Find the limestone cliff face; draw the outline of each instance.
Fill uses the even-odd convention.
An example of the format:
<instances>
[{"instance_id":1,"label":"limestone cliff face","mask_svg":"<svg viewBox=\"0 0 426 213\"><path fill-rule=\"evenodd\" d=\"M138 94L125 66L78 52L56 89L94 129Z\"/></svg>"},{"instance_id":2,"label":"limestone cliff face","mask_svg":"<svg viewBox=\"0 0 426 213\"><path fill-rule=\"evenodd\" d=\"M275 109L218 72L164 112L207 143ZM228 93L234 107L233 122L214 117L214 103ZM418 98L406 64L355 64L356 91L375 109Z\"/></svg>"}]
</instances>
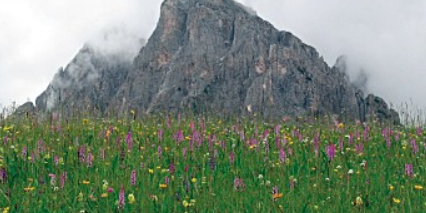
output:
<instances>
[{"instance_id":1,"label":"limestone cliff face","mask_svg":"<svg viewBox=\"0 0 426 213\"><path fill-rule=\"evenodd\" d=\"M131 109L146 113L179 109L197 112L214 112L239 115L258 113L266 117L301 116L309 113L338 115L343 118L364 120L371 115L381 115L389 121L399 124L399 116L390 110L384 101L374 98L365 98L358 88L350 83L345 71L345 62L343 58L339 59L334 67L329 67L314 48L305 44L290 32L280 31L248 9L232 0L165 0L161 7L161 14L156 28L146 44L133 61L133 64L107 60L90 53L90 49L83 49L64 71L60 71L44 93L37 99L36 108L47 109L49 104L57 108L60 104L98 107L106 111L117 111L125 109Z\"/></svg>"},{"instance_id":2,"label":"limestone cliff face","mask_svg":"<svg viewBox=\"0 0 426 213\"><path fill-rule=\"evenodd\" d=\"M124 60L112 55L105 55L97 53L90 46L84 46L75 57L68 65L65 69L60 69L55 75L53 79L47 88L36 100L36 108L43 110L63 110L63 112L68 112L82 110L87 107L99 109L102 113L109 106L111 99L116 93L126 77L131 67L131 61Z\"/></svg>"}]
</instances>

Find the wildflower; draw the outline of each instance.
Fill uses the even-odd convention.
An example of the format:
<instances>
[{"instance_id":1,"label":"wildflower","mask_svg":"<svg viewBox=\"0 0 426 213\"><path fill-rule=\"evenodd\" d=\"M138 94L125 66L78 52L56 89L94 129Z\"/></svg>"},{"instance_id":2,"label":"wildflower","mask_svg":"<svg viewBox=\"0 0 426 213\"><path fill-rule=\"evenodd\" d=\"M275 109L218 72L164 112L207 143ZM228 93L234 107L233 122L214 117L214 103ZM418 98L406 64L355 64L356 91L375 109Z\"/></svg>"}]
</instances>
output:
<instances>
[{"instance_id":1,"label":"wildflower","mask_svg":"<svg viewBox=\"0 0 426 213\"><path fill-rule=\"evenodd\" d=\"M286 154L283 148L280 148L279 158L281 163L284 163L286 159Z\"/></svg>"},{"instance_id":2,"label":"wildflower","mask_svg":"<svg viewBox=\"0 0 426 213\"><path fill-rule=\"evenodd\" d=\"M188 203L185 199L182 203L185 208L189 207L189 201Z\"/></svg>"},{"instance_id":3,"label":"wildflower","mask_svg":"<svg viewBox=\"0 0 426 213\"><path fill-rule=\"evenodd\" d=\"M109 187L107 191L109 193L111 193L115 190L113 188Z\"/></svg>"},{"instance_id":4,"label":"wildflower","mask_svg":"<svg viewBox=\"0 0 426 213\"><path fill-rule=\"evenodd\" d=\"M121 186L120 190L118 203L119 207L119 208L123 208L125 204L125 197L124 186Z\"/></svg>"},{"instance_id":5,"label":"wildflower","mask_svg":"<svg viewBox=\"0 0 426 213\"><path fill-rule=\"evenodd\" d=\"M405 175L410 176L408 177L413 177L414 175L413 169L413 165L411 164L405 164Z\"/></svg>"},{"instance_id":6,"label":"wildflower","mask_svg":"<svg viewBox=\"0 0 426 213\"><path fill-rule=\"evenodd\" d=\"M392 191L396 188L392 185L390 184L389 184L389 190Z\"/></svg>"},{"instance_id":7,"label":"wildflower","mask_svg":"<svg viewBox=\"0 0 426 213\"><path fill-rule=\"evenodd\" d=\"M363 201L361 197L359 195L355 200L355 204L356 206L360 206L363 205Z\"/></svg>"},{"instance_id":8,"label":"wildflower","mask_svg":"<svg viewBox=\"0 0 426 213\"><path fill-rule=\"evenodd\" d=\"M2 212L3 213L8 213L9 211L9 207L5 207Z\"/></svg>"},{"instance_id":9,"label":"wildflower","mask_svg":"<svg viewBox=\"0 0 426 213\"><path fill-rule=\"evenodd\" d=\"M152 173L150 174L154 173L154 170L153 169L148 169L149 173Z\"/></svg>"},{"instance_id":10,"label":"wildflower","mask_svg":"<svg viewBox=\"0 0 426 213\"><path fill-rule=\"evenodd\" d=\"M108 197L108 194L107 193L103 193L102 192L101 197L104 198Z\"/></svg>"},{"instance_id":11,"label":"wildflower","mask_svg":"<svg viewBox=\"0 0 426 213\"><path fill-rule=\"evenodd\" d=\"M51 179L50 178L50 183L53 187L56 183L56 176L54 174L50 174L48 175Z\"/></svg>"},{"instance_id":12,"label":"wildflower","mask_svg":"<svg viewBox=\"0 0 426 213\"><path fill-rule=\"evenodd\" d=\"M273 193L272 197L275 202L276 200L276 199L280 198L284 195L282 193L278 193L278 188L279 187L275 186L273 188Z\"/></svg>"},{"instance_id":13,"label":"wildflower","mask_svg":"<svg viewBox=\"0 0 426 213\"><path fill-rule=\"evenodd\" d=\"M7 182L8 178L8 176L5 168L3 166L0 170L0 182L3 183Z\"/></svg>"},{"instance_id":14,"label":"wildflower","mask_svg":"<svg viewBox=\"0 0 426 213\"><path fill-rule=\"evenodd\" d=\"M197 181L197 179L193 177L191 180L191 182L196 183Z\"/></svg>"},{"instance_id":15,"label":"wildflower","mask_svg":"<svg viewBox=\"0 0 426 213\"><path fill-rule=\"evenodd\" d=\"M88 153L87 159L87 163L88 167L92 167L93 165L93 154L92 153Z\"/></svg>"},{"instance_id":16,"label":"wildflower","mask_svg":"<svg viewBox=\"0 0 426 213\"><path fill-rule=\"evenodd\" d=\"M397 204L398 204L402 201L401 200L396 198L392 198L392 201Z\"/></svg>"},{"instance_id":17,"label":"wildflower","mask_svg":"<svg viewBox=\"0 0 426 213\"><path fill-rule=\"evenodd\" d=\"M129 202L128 200L129 205L130 204L133 204L135 202L135 198L133 194L129 194L128 197Z\"/></svg>"},{"instance_id":18,"label":"wildflower","mask_svg":"<svg viewBox=\"0 0 426 213\"><path fill-rule=\"evenodd\" d=\"M24 192L29 192L34 190L36 188L34 187L26 187L25 189L24 187Z\"/></svg>"},{"instance_id":19,"label":"wildflower","mask_svg":"<svg viewBox=\"0 0 426 213\"><path fill-rule=\"evenodd\" d=\"M348 174L353 174L354 173L353 169L349 169Z\"/></svg>"},{"instance_id":20,"label":"wildflower","mask_svg":"<svg viewBox=\"0 0 426 213\"><path fill-rule=\"evenodd\" d=\"M83 179L82 184L87 185L91 184L90 183L90 181L84 180Z\"/></svg>"},{"instance_id":21,"label":"wildflower","mask_svg":"<svg viewBox=\"0 0 426 213\"><path fill-rule=\"evenodd\" d=\"M230 157L230 163L231 165L234 164L234 158L235 160L234 154L231 150Z\"/></svg>"},{"instance_id":22,"label":"wildflower","mask_svg":"<svg viewBox=\"0 0 426 213\"><path fill-rule=\"evenodd\" d=\"M109 182L108 184L107 180L104 179L103 182L103 186L102 187L103 191L107 191L108 187Z\"/></svg>"},{"instance_id":23,"label":"wildflower","mask_svg":"<svg viewBox=\"0 0 426 213\"><path fill-rule=\"evenodd\" d=\"M422 190L423 188L424 187L420 185L416 185L413 187L417 190Z\"/></svg>"},{"instance_id":24,"label":"wildflower","mask_svg":"<svg viewBox=\"0 0 426 213\"><path fill-rule=\"evenodd\" d=\"M136 181L136 170L133 170L131 173L130 181L131 185L135 185Z\"/></svg>"},{"instance_id":25,"label":"wildflower","mask_svg":"<svg viewBox=\"0 0 426 213\"><path fill-rule=\"evenodd\" d=\"M168 185L166 184L159 184L159 187L162 189L164 189L168 187Z\"/></svg>"}]
</instances>

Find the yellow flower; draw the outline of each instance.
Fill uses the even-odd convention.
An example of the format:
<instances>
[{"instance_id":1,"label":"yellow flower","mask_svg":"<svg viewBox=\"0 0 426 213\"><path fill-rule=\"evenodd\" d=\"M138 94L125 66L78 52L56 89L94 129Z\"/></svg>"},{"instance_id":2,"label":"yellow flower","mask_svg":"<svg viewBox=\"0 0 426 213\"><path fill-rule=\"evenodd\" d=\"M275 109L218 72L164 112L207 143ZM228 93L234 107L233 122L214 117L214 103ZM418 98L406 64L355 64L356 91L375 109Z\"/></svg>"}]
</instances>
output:
<instances>
[{"instance_id":1,"label":"yellow flower","mask_svg":"<svg viewBox=\"0 0 426 213\"><path fill-rule=\"evenodd\" d=\"M135 202L135 198L133 194L129 194L128 196L129 204L131 204Z\"/></svg>"},{"instance_id":2,"label":"yellow flower","mask_svg":"<svg viewBox=\"0 0 426 213\"><path fill-rule=\"evenodd\" d=\"M108 197L108 193L103 193L102 192L101 197L104 198Z\"/></svg>"},{"instance_id":3,"label":"yellow flower","mask_svg":"<svg viewBox=\"0 0 426 213\"><path fill-rule=\"evenodd\" d=\"M192 182L194 183L198 181L197 180L196 178L192 178L191 181Z\"/></svg>"},{"instance_id":4,"label":"yellow flower","mask_svg":"<svg viewBox=\"0 0 426 213\"><path fill-rule=\"evenodd\" d=\"M392 198L392 199L394 203L398 204L402 201L401 200L396 198Z\"/></svg>"},{"instance_id":5,"label":"yellow flower","mask_svg":"<svg viewBox=\"0 0 426 213\"><path fill-rule=\"evenodd\" d=\"M36 188L34 187L26 187L25 189L24 187L24 192L29 192L34 190Z\"/></svg>"},{"instance_id":6,"label":"yellow flower","mask_svg":"<svg viewBox=\"0 0 426 213\"><path fill-rule=\"evenodd\" d=\"M344 124L343 123L339 123L338 126L338 128L344 128Z\"/></svg>"},{"instance_id":7,"label":"yellow flower","mask_svg":"<svg viewBox=\"0 0 426 213\"><path fill-rule=\"evenodd\" d=\"M395 188L393 185L389 185L389 190L393 191Z\"/></svg>"},{"instance_id":8,"label":"yellow flower","mask_svg":"<svg viewBox=\"0 0 426 213\"><path fill-rule=\"evenodd\" d=\"M8 213L9 211L9 207L5 207L2 212L3 213Z\"/></svg>"},{"instance_id":9,"label":"yellow flower","mask_svg":"<svg viewBox=\"0 0 426 213\"><path fill-rule=\"evenodd\" d=\"M163 189L168 187L168 185L166 184L159 184L159 187Z\"/></svg>"},{"instance_id":10,"label":"yellow flower","mask_svg":"<svg viewBox=\"0 0 426 213\"><path fill-rule=\"evenodd\" d=\"M189 204L185 199L183 202L183 205L185 208L189 206Z\"/></svg>"},{"instance_id":11,"label":"yellow flower","mask_svg":"<svg viewBox=\"0 0 426 213\"><path fill-rule=\"evenodd\" d=\"M361 197L358 196L355 200L355 204L356 206L360 206L363 205L363 201Z\"/></svg>"},{"instance_id":12,"label":"yellow flower","mask_svg":"<svg viewBox=\"0 0 426 213\"><path fill-rule=\"evenodd\" d=\"M86 180L84 180L83 179L82 184L86 185L90 184L90 182Z\"/></svg>"},{"instance_id":13,"label":"yellow flower","mask_svg":"<svg viewBox=\"0 0 426 213\"><path fill-rule=\"evenodd\" d=\"M422 190L423 188L423 186L419 185L415 185L414 189L415 188L417 190Z\"/></svg>"},{"instance_id":14,"label":"yellow flower","mask_svg":"<svg viewBox=\"0 0 426 213\"><path fill-rule=\"evenodd\" d=\"M148 169L149 173L154 173L154 170L152 169Z\"/></svg>"}]
</instances>

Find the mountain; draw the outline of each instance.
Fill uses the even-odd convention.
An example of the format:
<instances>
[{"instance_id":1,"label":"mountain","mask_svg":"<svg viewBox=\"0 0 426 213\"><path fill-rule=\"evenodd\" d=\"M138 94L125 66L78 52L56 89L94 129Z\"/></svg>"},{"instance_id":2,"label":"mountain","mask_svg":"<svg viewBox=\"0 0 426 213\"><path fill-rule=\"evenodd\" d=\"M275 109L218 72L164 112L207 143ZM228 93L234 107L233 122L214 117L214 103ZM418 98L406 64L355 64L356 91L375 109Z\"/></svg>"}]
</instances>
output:
<instances>
[{"instance_id":1,"label":"mountain","mask_svg":"<svg viewBox=\"0 0 426 213\"><path fill-rule=\"evenodd\" d=\"M159 21L151 37L131 63L113 60L106 60L87 48L83 48L65 70L58 72L47 89L36 101L36 108L40 110L52 109L64 106L82 108L86 106L99 108L104 113L130 109L147 114L168 110L190 110L197 113L210 112L245 115L259 113L265 117L302 116L308 113L337 115L343 118L364 120L373 116L384 122L399 123L399 115L380 98L370 94L366 99L360 89L350 82L346 74L344 57L338 59L334 67L329 67L314 48L304 43L290 32L278 30L268 22L260 18L251 10L232 0L166 0L162 3Z\"/></svg>"}]
</instances>

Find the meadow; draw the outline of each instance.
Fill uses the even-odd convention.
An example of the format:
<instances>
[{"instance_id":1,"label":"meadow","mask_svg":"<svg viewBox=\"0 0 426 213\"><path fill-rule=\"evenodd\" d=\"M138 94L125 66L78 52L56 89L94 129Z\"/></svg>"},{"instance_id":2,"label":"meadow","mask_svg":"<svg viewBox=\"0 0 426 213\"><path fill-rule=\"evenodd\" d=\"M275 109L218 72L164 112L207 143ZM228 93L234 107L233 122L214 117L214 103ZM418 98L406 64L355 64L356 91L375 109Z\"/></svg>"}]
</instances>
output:
<instances>
[{"instance_id":1,"label":"meadow","mask_svg":"<svg viewBox=\"0 0 426 213\"><path fill-rule=\"evenodd\" d=\"M211 116L167 115L161 114L143 118L114 119L94 118L89 115L67 119L62 119L55 112L42 122L33 117L0 121L0 212L226 212L424 212L426 208L425 190L426 150L425 140L426 132L418 127L389 126L372 122L367 124L355 123L341 123L326 119L300 118L267 123L259 118L239 118L227 119Z\"/></svg>"}]
</instances>

